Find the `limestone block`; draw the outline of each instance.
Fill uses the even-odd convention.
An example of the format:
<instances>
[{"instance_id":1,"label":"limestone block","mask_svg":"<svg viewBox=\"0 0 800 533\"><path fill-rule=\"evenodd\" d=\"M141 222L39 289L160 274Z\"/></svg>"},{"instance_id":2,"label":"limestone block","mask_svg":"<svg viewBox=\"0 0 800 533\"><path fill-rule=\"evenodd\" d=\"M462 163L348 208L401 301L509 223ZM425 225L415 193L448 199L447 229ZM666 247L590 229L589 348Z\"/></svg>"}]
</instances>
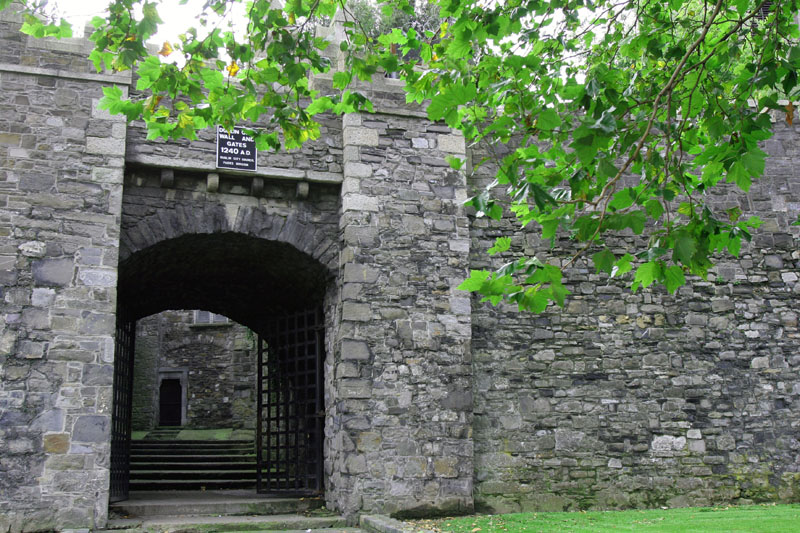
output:
<instances>
[{"instance_id":1,"label":"limestone block","mask_svg":"<svg viewBox=\"0 0 800 533\"><path fill-rule=\"evenodd\" d=\"M74 441L80 442L99 443L104 443L109 440L110 422L110 417L101 415L82 415L77 418L74 425L72 433Z\"/></svg>"},{"instance_id":2,"label":"limestone block","mask_svg":"<svg viewBox=\"0 0 800 533\"><path fill-rule=\"evenodd\" d=\"M660 435L653 438L651 445L651 449L654 451L659 451L663 452L676 450L674 451L683 450L686 446L686 437L676 437L668 435Z\"/></svg>"},{"instance_id":3,"label":"limestone block","mask_svg":"<svg viewBox=\"0 0 800 533\"><path fill-rule=\"evenodd\" d=\"M697 453L706 453L706 446L705 441L701 440L688 440L688 448L690 452Z\"/></svg>"},{"instance_id":4,"label":"limestone block","mask_svg":"<svg viewBox=\"0 0 800 533\"><path fill-rule=\"evenodd\" d=\"M86 152L90 154L115 155L120 155L125 153L125 139L119 139L111 137L86 137Z\"/></svg>"},{"instance_id":5,"label":"limestone block","mask_svg":"<svg viewBox=\"0 0 800 533\"><path fill-rule=\"evenodd\" d=\"M368 178L373 176L373 170L371 165L359 162L351 161L349 162L345 162L344 167L344 174L345 178Z\"/></svg>"},{"instance_id":6,"label":"limestone block","mask_svg":"<svg viewBox=\"0 0 800 533\"><path fill-rule=\"evenodd\" d=\"M376 129L361 127L345 127L343 133L343 141L345 145L368 146L379 146L379 135Z\"/></svg>"},{"instance_id":7,"label":"limestone block","mask_svg":"<svg viewBox=\"0 0 800 533\"><path fill-rule=\"evenodd\" d=\"M70 435L67 433L59 433L55 434L48 434L44 436L44 450L46 453L61 454L68 453L70 442Z\"/></svg>"},{"instance_id":8,"label":"limestone block","mask_svg":"<svg viewBox=\"0 0 800 533\"><path fill-rule=\"evenodd\" d=\"M441 135L441 134L437 136L438 138L438 146L441 151L457 154L462 154L466 153L465 140L462 135Z\"/></svg>"},{"instance_id":9,"label":"limestone block","mask_svg":"<svg viewBox=\"0 0 800 533\"><path fill-rule=\"evenodd\" d=\"M370 358L371 354L369 347L365 341L349 340L346 339L342 341L341 355L342 359L368 360Z\"/></svg>"},{"instance_id":10,"label":"limestone block","mask_svg":"<svg viewBox=\"0 0 800 533\"><path fill-rule=\"evenodd\" d=\"M342 199L342 211L363 211L378 212L380 208L379 206L378 199L374 197L360 194L345 194Z\"/></svg>"},{"instance_id":11,"label":"limestone block","mask_svg":"<svg viewBox=\"0 0 800 533\"><path fill-rule=\"evenodd\" d=\"M87 269L79 269L78 278L84 285L96 287L115 287L117 283L117 274L115 270Z\"/></svg>"},{"instance_id":12,"label":"limestone block","mask_svg":"<svg viewBox=\"0 0 800 533\"><path fill-rule=\"evenodd\" d=\"M365 304L352 302L344 302L342 306L342 320L365 321L369 321L372 317L372 313L369 304Z\"/></svg>"},{"instance_id":13,"label":"limestone block","mask_svg":"<svg viewBox=\"0 0 800 533\"><path fill-rule=\"evenodd\" d=\"M33 262L32 269L34 281L37 285L44 286L65 286L69 285L72 279L74 271L74 261L70 258L56 258L54 259L42 259Z\"/></svg>"},{"instance_id":14,"label":"limestone block","mask_svg":"<svg viewBox=\"0 0 800 533\"><path fill-rule=\"evenodd\" d=\"M457 467L458 463L458 459L453 457L445 457L441 458L434 458L433 465L434 476L445 478L454 478L458 477L458 471Z\"/></svg>"},{"instance_id":15,"label":"limestone block","mask_svg":"<svg viewBox=\"0 0 800 533\"><path fill-rule=\"evenodd\" d=\"M22 255L29 257L33 257L40 258L45 256L46 250L46 243L38 241L29 241L21 244L18 248Z\"/></svg>"}]
</instances>

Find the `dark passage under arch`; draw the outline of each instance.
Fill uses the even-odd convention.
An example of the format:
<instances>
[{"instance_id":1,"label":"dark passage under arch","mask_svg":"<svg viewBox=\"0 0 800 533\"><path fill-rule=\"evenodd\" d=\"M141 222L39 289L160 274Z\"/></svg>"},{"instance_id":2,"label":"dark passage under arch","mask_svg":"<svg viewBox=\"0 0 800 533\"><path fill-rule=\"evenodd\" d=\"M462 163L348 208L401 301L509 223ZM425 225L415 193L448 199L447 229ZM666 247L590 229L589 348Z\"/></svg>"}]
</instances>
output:
<instances>
[{"instance_id":1,"label":"dark passage under arch","mask_svg":"<svg viewBox=\"0 0 800 533\"><path fill-rule=\"evenodd\" d=\"M117 350L115 358L114 411L112 427L111 501L126 499L128 490L131 388L133 363L134 323L140 318L169 309L202 309L224 315L256 332L259 337L259 406L257 440L259 447L259 486L273 492L322 490L322 420L323 403L322 362L324 358L324 319L321 311L326 289L332 275L324 265L287 243L266 240L235 233L189 234L161 242L131 255L119 264Z\"/></svg>"}]
</instances>

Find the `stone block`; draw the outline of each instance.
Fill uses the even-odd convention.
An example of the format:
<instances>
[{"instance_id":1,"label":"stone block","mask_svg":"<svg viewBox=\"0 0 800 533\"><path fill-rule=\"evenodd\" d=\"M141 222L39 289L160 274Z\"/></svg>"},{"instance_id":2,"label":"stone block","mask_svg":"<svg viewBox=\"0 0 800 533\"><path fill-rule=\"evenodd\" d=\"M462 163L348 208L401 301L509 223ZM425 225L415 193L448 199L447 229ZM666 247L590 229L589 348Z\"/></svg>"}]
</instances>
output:
<instances>
[{"instance_id":1,"label":"stone block","mask_svg":"<svg viewBox=\"0 0 800 533\"><path fill-rule=\"evenodd\" d=\"M373 176L373 169L371 165L358 162L345 162L344 167L344 172L345 180L348 178L369 178Z\"/></svg>"},{"instance_id":2,"label":"stone block","mask_svg":"<svg viewBox=\"0 0 800 533\"><path fill-rule=\"evenodd\" d=\"M101 443L109 442L110 437L109 431L110 425L110 417L99 415L82 415L76 419L72 432L73 440L78 442Z\"/></svg>"},{"instance_id":3,"label":"stone block","mask_svg":"<svg viewBox=\"0 0 800 533\"><path fill-rule=\"evenodd\" d=\"M44 450L46 453L59 454L63 454L68 452L70 444L70 435L67 433L58 433L56 434L48 434L44 436Z\"/></svg>"},{"instance_id":4,"label":"stone block","mask_svg":"<svg viewBox=\"0 0 800 533\"><path fill-rule=\"evenodd\" d=\"M83 375L82 382L84 385L95 386L111 386L113 382L113 365L105 364L87 364L83 366Z\"/></svg>"},{"instance_id":5,"label":"stone block","mask_svg":"<svg viewBox=\"0 0 800 533\"><path fill-rule=\"evenodd\" d=\"M32 270L34 281L37 285L44 286L51 286L64 287L71 283L74 272L74 261L70 258L56 258L52 259L42 259L34 261L32 266Z\"/></svg>"},{"instance_id":6,"label":"stone block","mask_svg":"<svg viewBox=\"0 0 800 533\"><path fill-rule=\"evenodd\" d=\"M473 396L471 391L467 390L460 390L456 389L450 391L447 395L441 402L442 408L460 411L471 411L473 406Z\"/></svg>"},{"instance_id":7,"label":"stone block","mask_svg":"<svg viewBox=\"0 0 800 533\"><path fill-rule=\"evenodd\" d=\"M60 432L64 430L65 417L63 409L50 409L37 416L31 424L30 428L35 431L48 432Z\"/></svg>"},{"instance_id":8,"label":"stone block","mask_svg":"<svg viewBox=\"0 0 800 533\"><path fill-rule=\"evenodd\" d=\"M345 127L343 133L343 141L344 145L369 146L379 146L379 135L377 130L369 128L351 126L353 127Z\"/></svg>"},{"instance_id":9,"label":"stone block","mask_svg":"<svg viewBox=\"0 0 800 533\"><path fill-rule=\"evenodd\" d=\"M115 287L117 283L117 274L115 270L91 269L79 269L78 278L84 285L96 287Z\"/></svg>"},{"instance_id":10,"label":"stone block","mask_svg":"<svg viewBox=\"0 0 800 533\"><path fill-rule=\"evenodd\" d=\"M46 288L33 288L31 299L31 304L36 307L41 307L46 308L52 306L54 302L56 293L54 289Z\"/></svg>"},{"instance_id":11,"label":"stone block","mask_svg":"<svg viewBox=\"0 0 800 533\"><path fill-rule=\"evenodd\" d=\"M372 319L372 313L369 304L350 302L344 302L342 305L342 320L363 321L368 321Z\"/></svg>"},{"instance_id":12,"label":"stone block","mask_svg":"<svg viewBox=\"0 0 800 533\"><path fill-rule=\"evenodd\" d=\"M46 243L39 241L30 241L20 244L18 248L22 256L40 258L45 256L46 250Z\"/></svg>"},{"instance_id":13,"label":"stone block","mask_svg":"<svg viewBox=\"0 0 800 533\"><path fill-rule=\"evenodd\" d=\"M368 360L371 356L371 352L369 347L365 341L351 340L346 339L342 341L341 355L342 359Z\"/></svg>"},{"instance_id":14,"label":"stone block","mask_svg":"<svg viewBox=\"0 0 800 533\"><path fill-rule=\"evenodd\" d=\"M113 155L121 155L125 153L125 139L122 139L110 137L86 137L86 152L90 154Z\"/></svg>"},{"instance_id":15,"label":"stone block","mask_svg":"<svg viewBox=\"0 0 800 533\"><path fill-rule=\"evenodd\" d=\"M380 208L377 198L370 196L359 194L351 194L343 195L342 202L342 207L343 211L362 211L377 212Z\"/></svg>"},{"instance_id":16,"label":"stone block","mask_svg":"<svg viewBox=\"0 0 800 533\"><path fill-rule=\"evenodd\" d=\"M686 447L686 437L676 437L668 435L660 435L655 437L654 437L651 443L651 450L659 452L679 451Z\"/></svg>"},{"instance_id":17,"label":"stone block","mask_svg":"<svg viewBox=\"0 0 800 533\"><path fill-rule=\"evenodd\" d=\"M441 151L456 154L462 154L466 153L465 140L462 135L441 135L441 134L437 136L438 138L438 147Z\"/></svg>"},{"instance_id":18,"label":"stone block","mask_svg":"<svg viewBox=\"0 0 800 533\"><path fill-rule=\"evenodd\" d=\"M102 313L88 312L83 314L78 331L83 334L95 335L112 334L115 330L115 316L110 313Z\"/></svg>"},{"instance_id":19,"label":"stone block","mask_svg":"<svg viewBox=\"0 0 800 533\"><path fill-rule=\"evenodd\" d=\"M457 458L451 457L445 457L443 458L435 458L433 461L433 470L434 476L444 478L455 478L459 476L457 465L458 467L458 462Z\"/></svg>"}]
</instances>

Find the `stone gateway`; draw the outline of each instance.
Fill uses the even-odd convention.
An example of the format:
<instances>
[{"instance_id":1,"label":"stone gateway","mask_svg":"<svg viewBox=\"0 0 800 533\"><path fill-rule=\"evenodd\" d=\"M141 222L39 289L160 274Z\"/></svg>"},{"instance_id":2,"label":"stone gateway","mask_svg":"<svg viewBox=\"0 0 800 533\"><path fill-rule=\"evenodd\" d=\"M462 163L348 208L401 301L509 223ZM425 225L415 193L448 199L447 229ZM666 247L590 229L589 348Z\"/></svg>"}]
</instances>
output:
<instances>
[{"instance_id":1,"label":"stone gateway","mask_svg":"<svg viewBox=\"0 0 800 533\"><path fill-rule=\"evenodd\" d=\"M304 351L319 355L321 379L307 395L320 398L321 478L328 507L349 516L371 511L396 515L701 505L753 502L800 501L800 358L798 351L798 227L789 226L800 210L800 138L797 127L777 120L765 177L746 195L722 188L714 200L720 208L737 207L766 221L739 258L722 264L708 280L695 280L672 296L660 291L634 293L580 263L570 270L567 307L534 316L482 303L455 288L471 269L488 266L485 251L497 236L512 232L512 221L492 222L468 213L463 201L492 177L491 163L469 172L453 171L445 160L448 155L481 159L480 147L466 149L464 139L404 102L400 83L388 78L368 87L376 113L324 117L320 139L294 151L259 154L255 172L217 170L215 131L194 142L148 142L143 127L97 109L104 86L134 91L130 76L95 73L86 60L88 42L34 40L17 32L21 20L4 11L0 18L0 532L104 527L118 475L131 425L122 415L136 358L125 359L135 321L168 309L202 309L225 315L268 339L286 339L286 318L313 308L322 317ZM544 251L549 245L517 231L511 251ZM621 250L633 246L635 238L623 236L613 246ZM181 375L163 377L179 387Z\"/></svg>"}]
</instances>

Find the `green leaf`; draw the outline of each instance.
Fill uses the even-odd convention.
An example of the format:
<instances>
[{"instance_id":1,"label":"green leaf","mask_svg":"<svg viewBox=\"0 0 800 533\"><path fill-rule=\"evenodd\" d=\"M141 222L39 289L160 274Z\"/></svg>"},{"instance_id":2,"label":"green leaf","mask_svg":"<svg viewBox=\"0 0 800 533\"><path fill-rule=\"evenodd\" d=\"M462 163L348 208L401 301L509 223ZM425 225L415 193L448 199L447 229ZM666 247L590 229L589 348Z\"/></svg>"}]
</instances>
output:
<instances>
[{"instance_id":1,"label":"green leaf","mask_svg":"<svg viewBox=\"0 0 800 533\"><path fill-rule=\"evenodd\" d=\"M460 170L463 166L465 162L464 160L456 156L452 155L445 156L445 159L453 170Z\"/></svg>"},{"instance_id":2,"label":"green leaf","mask_svg":"<svg viewBox=\"0 0 800 533\"><path fill-rule=\"evenodd\" d=\"M554 109L550 108L544 108L539 114L537 120L537 126L543 130L553 130L561 126L562 122L560 117Z\"/></svg>"},{"instance_id":3,"label":"green leaf","mask_svg":"<svg viewBox=\"0 0 800 533\"><path fill-rule=\"evenodd\" d=\"M674 259L688 266L692 264L692 259L697 249L697 244L695 239L689 234L682 232L676 237L674 245L673 256Z\"/></svg>"},{"instance_id":4,"label":"green leaf","mask_svg":"<svg viewBox=\"0 0 800 533\"><path fill-rule=\"evenodd\" d=\"M490 248L487 252L491 255L508 251L511 245L511 237L500 237L495 240L494 246Z\"/></svg>"},{"instance_id":5,"label":"green leaf","mask_svg":"<svg viewBox=\"0 0 800 533\"><path fill-rule=\"evenodd\" d=\"M311 104L306 108L306 112L311 116L327 111L334 108L335 104L330 97L325 96L313 100Z\"/></svg>"},{"instance_id":6,"label":"green leaf","mask_svg":"<svg viewBox=\"0 0 800 533\"><path fill-rule=\"evenodd\" d=\"M742 164L751 176L760 176L763 174L765 167L765 162L766 154L760 150L754 150L749 152L748 152L741 157Z\"/></svg>"},{"instance_id":7,"label":"green leaf","mask_svg":"<svg viewBox=\"0 0 800 533\"><path fill-rule=\"evenodd\" d=\"M637 269L632 287L632 291L635 293L640 286L646 288L661 277L661 267L659 263L654 261L650 261L642 264Z\"/></svg>"},{"instance_id":8,"label":"green leaf","mask_svg":"<svg viewBox=\"0 0 800 533\"><path fill-rule=\"evenodd\" d=\"M334 88L341 89L345 89L350 83L352 79L352 75L350 72L342 71L336 71L333 76L333 84Z\"/></svg>"},{"instance_id":9,"label":"green leaf","mask_svg":"<svg viewBox=\"0 0 800 533\"><path fill-rule=\"evenodd\" d=\"M736 161L731 166L727 173L728 181L732 181L744 191L748 192L751 185L751 179L750 174L742 162Z\"/></svg>"},{"instance_id":10,"label":"green leaf","mask_svg":"<svg viewBox=\"0 0 800 533\"><path fill-rule=\"evenodd\" d=\"M680 287L685 284L685 279L683 271L679 266L673 265L666 269L664 273L664 282L665 286L670 293L674 293Z\"/></svg>"},{"instance_id":11,"label":"green leaf","mask_svg":"<svg viewBox=\"0 0 800 533\"><path fill-rule=\"evenodd\" d=\"M617 260L612 269L611 276L614 277L621 276L631 271L632 269L632 262L635 258L631 254L627 254L618 260Z\"/></svg>"},{"instance_id":12,"label":"green leaf","mask_svg":"<svg viewBox=\"0 0 800 533\"><path fill-rule=\"evenodd\" d=\"M612 252L606 248L604 249L592 256L592 257L597 273L602 271L611 274L613 269L616 258Z\"/></svg>"},{"instance_id":13,"label":"green leaf","mask_svg":"<svg viewBox=\"0 0 800 533\"><path fill-rule=\"evenodd\" d=\"M647 201L645 205L647 213L652 219L656 220L660 218L664 212L664 209L660 201L652 199Z\"/></svg>"},{"instance_id":14,"label":"green leaf","mask_svg":"<svg viewBox=\"0 0 800 533\"><path fill-rule=\"evenodd\" d=\"M457 287L458 289L472 292L476 292L483 286L490 275L490 272L485 270L470 270L470 277L466 279Z\"/></svg>"},{"instance_id":15,"label":"green leaf","mask_svg":"<svg viewBox=\"0 0 800 533\"><path fill-rule=\"evenodd\" d=\"M206 68L200 70L200 75L203 80L204 85L208 90L212 91L216 89L221 88L224 84L224 77L222 73L216 70Z\"/></svg>"}]
</instances>

